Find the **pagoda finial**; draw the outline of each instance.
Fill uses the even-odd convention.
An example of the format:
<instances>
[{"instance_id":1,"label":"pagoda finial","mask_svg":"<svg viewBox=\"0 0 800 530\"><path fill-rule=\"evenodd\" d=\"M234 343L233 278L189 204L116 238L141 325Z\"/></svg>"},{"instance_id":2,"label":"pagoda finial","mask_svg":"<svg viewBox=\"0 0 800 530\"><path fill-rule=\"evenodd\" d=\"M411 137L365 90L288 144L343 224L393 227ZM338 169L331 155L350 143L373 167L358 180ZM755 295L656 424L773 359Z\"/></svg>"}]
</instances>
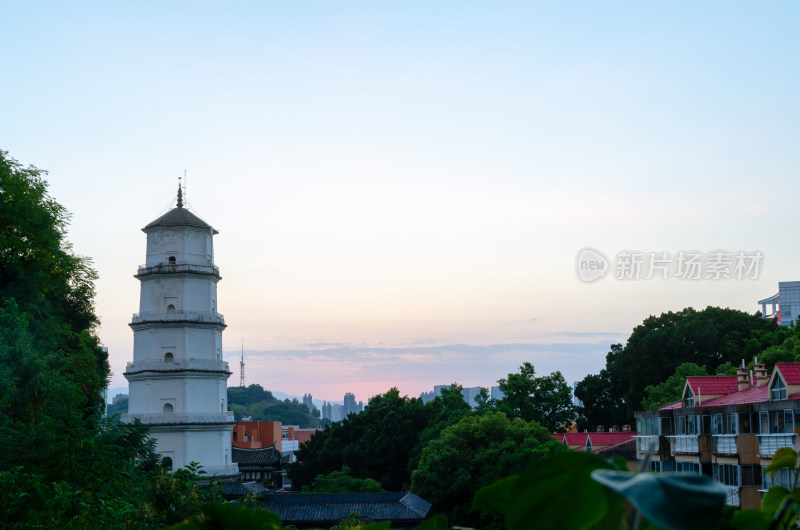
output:
<instances>
[{"instance_id":1,"label":"pagoda finial","mask_svg":"<svg viewBox=\"0 0 800 530\"><path fill-rule=\"evenodd\" d=\"M182 209L183 205L182 194L182 189L180 181L181 181L181 177L179 177L179 185L178 190L177 207Z\"/></svg>"}]
</instances>

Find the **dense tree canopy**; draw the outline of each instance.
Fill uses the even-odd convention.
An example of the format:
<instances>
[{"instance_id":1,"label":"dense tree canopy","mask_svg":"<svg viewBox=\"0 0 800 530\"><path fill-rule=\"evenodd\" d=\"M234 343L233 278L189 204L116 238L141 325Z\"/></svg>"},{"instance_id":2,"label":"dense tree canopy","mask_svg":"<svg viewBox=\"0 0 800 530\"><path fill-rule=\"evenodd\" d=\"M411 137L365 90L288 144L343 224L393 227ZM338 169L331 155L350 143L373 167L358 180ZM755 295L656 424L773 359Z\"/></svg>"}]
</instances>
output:
<instances>
[{"instance_id":1,"label":"dense tree canopy","mask_svg":"<svg viewBox=\"0 0 800 530\"><path fill-rule=\"evenodd\" d=\"M310 485L316 476L328 474L348 466L355 477L376 479L386 491L402 491L411 482L408 467L411 449L416 446L419 434L428 424L428 414L422 401L417 398L401 397L398 390L394 388L382 396L375 396L360 414L352 415L340 422L336 422L315 434L309 441L301 445L297 455L297 462L289 467L289 476L296 487Z\"/></svg>"},{"instance_id":2,"label":"dense tree canopy","mask_svg":"<svg viewBox=\"0 0 800 530\"><path fill-rule=\"evenodd\" d=\"M504 412L510 417L536 422L552 432L565 423L574 419L575 411L572 401L572 391L560 372L556 371L546 376L536 377L534 366L528 362L524 362L517 374L512 373L498 381L500 390L504 393L504 397L496 403L497 410Z\"/></svg>"},{"instance_id":3,"label":"dense tree canopy","mask_svg":"<svg viewBox=\"0 0 800 530\"><path fill-rule=\"evenodd\" d=\"M444 513L452 525L486 528L492 526L492 522L477 515L468 513L474 493L480 488L509 475L522 472L535 461L550 453L565 450L563 445L552 438L548 430L536 423L517 419L510 420L504 413L489 411L482 414L469 416L442 431L440 437L427 445L422 454L418 469L413 472L411 489L414 493L431 502L435 513Z\"/></svg>"},{"instance_id":4,"label":"dense tree canopy","mask_svg":"<svg viewBox=\"0 0 800 530\"><path fill-rule=\"evenodd\" d=\"M722 364L738 365L742 358L749 359L768 347L783 342L788 331L779 330L774 322L762 319L758 314L752 315L737 310L709 307L701 311L688 308L676 313L669 312L657 317L651 316L634 329L625 346L613 345L606 358L606 367L597 375L588 376L576 386L576 395L583 403L582 414L588 426L632 423L634 411L642 408L646 387L658 385L674 374L679 365L689 362L703 367L710 373L716 373Z\"/></svg>"},{"instance_id":5,"label":"dense tree canopy","mask_svg":"<svg viewBox=\"0 0 800 530\"><path fill-rule=\"evenodd\" d=\"M352 477L349 466L344 466L341 470L332 472L328 474L315 477L311 486L302 486L301 493L348 493L371 492L383 492L384 490L376 480L369 478L363 479Z\"/></svg>"},{"instance_id":6,"label":"dense tree canopy","mask_svg":"<svg viewBox=\"0 0 800 530\"><path fill-rule=\"evenodd\" d=\"M0 150L0 447L1 527L96 528L121 528L132 525L169 521L155 503L159 497L172 507L177 501L174 494L159 488L156 478L165 476L153 443L142 424L120 424L103 418L104 404L101 397L109 372L106 355L99 345L95 330L98 320L94 312L94 272L88 259L75 255L65 237L68 216L64 208L48 195L43 170L22 166ZM197 502L196 490L190 487L191 499Z\"/></svg>"},{"instance_id":7,"label":"dense tree canopy","mask_svg":"<svg viewBox=\"0 0 800 530\"><path fill-rule=\"evenodd\" d=\"M252 421L280 421L284 424L291 425L298 425L303 428L314 428L321 425L318 410L310 411L307 406L296 399L290 400L280 400L274 397L271 392L264 389L259 384L253 384L245 388L241 387L228 387L227 391L229 404L237 421L241 421L243 417L250 417Z\"/></svg>"}]
</instances>

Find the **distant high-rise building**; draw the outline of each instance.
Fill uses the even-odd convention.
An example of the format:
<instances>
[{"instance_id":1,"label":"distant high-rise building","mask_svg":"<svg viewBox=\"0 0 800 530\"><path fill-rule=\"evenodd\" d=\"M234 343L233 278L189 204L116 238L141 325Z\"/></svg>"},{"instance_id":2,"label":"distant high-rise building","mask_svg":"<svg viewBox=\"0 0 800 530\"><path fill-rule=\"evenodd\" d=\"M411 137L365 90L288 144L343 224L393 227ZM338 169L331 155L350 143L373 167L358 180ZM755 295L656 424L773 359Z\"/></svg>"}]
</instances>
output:
<instances>
[{"instance_id":1,"label":"distant high-rise building","mask_svg":"<svg viewBox=\"0 0 800 530\"><path fill-rule=\"evenodd\" d=\"M492 386L490 390L490 396L492 399L499 400L503 399L505 397L503 392L500 390L499 386Z\"/></svg>"},{"instance_id":2,"label":"distant high-rise building","mask_svg":"<svg viewBox=\"0 0 800 530\"><path fill-rule=\"evenodd\" d=\"M344 395L343 406L343 417L346 418L350 414L357 414L359 411L357 407L354 394L348 392Z\"/></svg>"},{"instance_id":3,"label":"distant high-rise building","mask_svg":"<svg viewBox=\"0 0 800 530\"><path fill-rule=\"evenodd\" d=\"M303 402L308 408L310 412L314 411L316 407L313 403L312 395L310 394L304 394L303 398Z\"/></svg>"},{"instance_id":4,"label":"distant high-rise building","mask_svg":"<svg viewBox=\"0 0 800 530\"><path fill-rule=\"evenodd\" d=\"M321 418L324 419L328 419L332 421L333 421L332 414L332 407L331 403L324 401L322 406L321 413Z\"/></svg>"}]
</instances>

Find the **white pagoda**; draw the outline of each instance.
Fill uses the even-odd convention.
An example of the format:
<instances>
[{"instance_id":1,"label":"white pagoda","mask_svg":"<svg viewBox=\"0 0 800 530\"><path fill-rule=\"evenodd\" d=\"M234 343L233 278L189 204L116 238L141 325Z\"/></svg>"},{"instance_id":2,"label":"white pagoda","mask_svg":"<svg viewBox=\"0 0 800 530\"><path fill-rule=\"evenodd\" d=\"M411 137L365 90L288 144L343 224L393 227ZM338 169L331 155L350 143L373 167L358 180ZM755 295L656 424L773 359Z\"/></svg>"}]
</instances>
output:
<instances>
[{"instance_id":1,"label":"white pagoda","mask_svg":"<svg viewBox=\"0 0 800 530\"><path fill-rule=\"evenodd\" d=\"M147 235L147 258L135 276L141 283L139 313L134 314L130 325L134 333L133 362L128 363L124 375L129 382L129 412L122 421L138 419L148 426L159 453L170 463L173 470L197 461L209 475L226 476L238 473L238 466L232 462L231 437L234 415L227 408L227 380L231 373L227 362L222 359L221 333L226 326L222 315L217 312L217 283L221 278L213 257L213 237L218 231L183 207L181 190L179 186L177 206L142 229Z\"/></svg>"}]
</instances>

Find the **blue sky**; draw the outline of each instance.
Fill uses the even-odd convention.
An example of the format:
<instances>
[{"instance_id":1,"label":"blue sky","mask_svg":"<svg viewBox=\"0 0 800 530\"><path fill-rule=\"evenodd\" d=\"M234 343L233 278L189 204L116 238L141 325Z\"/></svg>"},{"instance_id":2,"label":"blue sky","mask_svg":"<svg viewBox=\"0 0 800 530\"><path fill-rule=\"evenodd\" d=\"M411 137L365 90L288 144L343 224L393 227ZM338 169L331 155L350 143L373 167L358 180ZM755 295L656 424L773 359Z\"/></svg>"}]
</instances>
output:
<instances>
[{"instance_id":1,"label":"blue sky","mask_svg":"<svg viewBox=\"0 0 800 530\"><path fill-rule=\"evenodd\" d=\"M101 338L110 348L115 387L132 353L131 314L139 309L135 267L144 260L144 226L171 205L179 177L187 169L189 205L219 230L215 256L222 271L220 310L226 317L226 355L236 356L243 338L249 361L248 380L278 391L338 400L350 388L361 400L393 383L411 396L457 377L465 386L490 385L528 359L545 373L558 368L572 381L602 367L609 341L621 340L646 316L689 306L721 305L755 312L755 301L777 292L777 281L800 279L793 221L798 191L798 6L794 3L497 2L293 2L155 2L101 3L16 2L4 5L0 52L4 81L0 86L0 147L22 162L50 170L51 193L74 214L69 234L78 253L93 257L101 277L97 288ZM761 250L764 267L757 281L577 281L574 268L576 252L587 245L604 251ZM358 351L359 360L332 379L329 367L346 363L275 352L322 350L320 342ZM489 347L512 344L535 345L500 354L464 350L454 359L438 349L449 344ZM547 354L537 344L581 344L579 358L558 346ZM416 347L430 347L430 357L413 357ZM372 362L364 357L363 347L375 349Z\"/></svg>"}]
</instances>

